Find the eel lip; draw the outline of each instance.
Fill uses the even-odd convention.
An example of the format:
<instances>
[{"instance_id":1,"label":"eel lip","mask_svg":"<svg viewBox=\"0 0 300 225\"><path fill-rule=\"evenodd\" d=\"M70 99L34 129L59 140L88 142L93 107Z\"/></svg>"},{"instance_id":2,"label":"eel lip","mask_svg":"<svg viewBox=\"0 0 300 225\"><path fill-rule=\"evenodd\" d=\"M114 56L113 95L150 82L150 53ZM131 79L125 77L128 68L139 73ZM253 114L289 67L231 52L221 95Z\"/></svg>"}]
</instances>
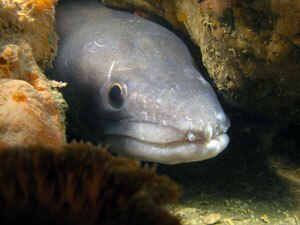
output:
<instances>
[{"instance_id":1,"label":"eel lip","mask_svg":"<svg viewBox=\"0 0 300 225\"><path fill-rule=\"evenodd\" d=\"M171 126L163 125L155 123L149 122L143 122L131 121L127 119L118 121L106 124L106 126L104 126L102 136L119 136L130 137L146 143L155 144L159 145L159 144L163 145L186 144L192 142L197 142L203 144L210 141L215 137L227 131L227 128L218 131L211 125L206 125L201 128L193 130L184 130Z\"/></svg>"},{"instance_id":2,"label":"eel lip","mask_svg":"<svg viewBox=\"0 0 300 225\"><path fill-rule=\"evenodd\" d=\"M167 164L173 164L191 162L195 161L199 161L211 158L217 155L226 148L229 142L229 138L227 134L223 133L214 137L210 140L205 142L200 141L196 141L186 142L186 141L161 144L147 142L134 138L128 136L124 136L116 135L106 136L106 140L108 141L109 147L111 151L122 155L133 157L140 160L149 161Z\"/></svg>"}]
</instances>

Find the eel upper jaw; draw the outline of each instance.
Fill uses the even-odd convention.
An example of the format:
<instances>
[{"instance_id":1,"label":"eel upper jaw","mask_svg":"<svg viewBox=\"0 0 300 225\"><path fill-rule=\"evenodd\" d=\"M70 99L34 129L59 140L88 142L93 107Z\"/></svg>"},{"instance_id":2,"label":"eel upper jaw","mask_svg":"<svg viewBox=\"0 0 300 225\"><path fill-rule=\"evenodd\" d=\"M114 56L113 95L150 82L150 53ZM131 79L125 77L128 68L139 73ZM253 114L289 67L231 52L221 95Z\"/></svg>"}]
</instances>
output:
<instances>
[{"instance_id":1,"label":"eel upper jaw","mask_svg":"<svg viewBox=\"0 0 300 225\"><path fill-rule=\"evenodd\" d=\"M123 121L115 124L105 131L104 136L111 150L116 153L136 158L142 160L169 164L173 164L187 162L199 161L211 158L217 155L228 146L229 138L225 132L220 132L214 135L210 126L206 126L200 134L192 131L182 131L172 127L146 122L133 122Z\"/></svg>"}]
</instances>

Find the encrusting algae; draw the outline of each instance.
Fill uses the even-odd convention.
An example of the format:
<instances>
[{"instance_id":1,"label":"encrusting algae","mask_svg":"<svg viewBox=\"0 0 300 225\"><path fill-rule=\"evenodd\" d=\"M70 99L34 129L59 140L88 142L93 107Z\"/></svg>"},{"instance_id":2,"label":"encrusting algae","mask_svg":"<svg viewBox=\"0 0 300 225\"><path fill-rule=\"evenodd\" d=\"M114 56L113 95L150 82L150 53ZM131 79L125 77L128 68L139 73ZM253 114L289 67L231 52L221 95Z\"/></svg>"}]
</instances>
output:
<instances>
[{"instance_id":1,"label":"encrusting algae","mask_svg":"<svg viewBox=\"0 0 300 225\"><path fill-rule=\"evenodd\" d=\"M58 109L53 104L53 100L49 92L45 91L42 92L38 91L31 85L27 82L22 80L8 79L1 79L0 84L0 141L9 144L29 145L34 144L44 145L58 148L62 145L64 138L64 128L61 123Z\"/></svg>"},{"instance_id":2,"label":"encrusting algae","mask_svg":"<svg viewBox=\"0 0 300 225\"><path fill-rule=\"evenodd\" d=\"M28 4L27 7L37 11L42 12L46 10L51 10L56 5L57 1L58 0L19 0L18 2L22 4L23 3Z\"/></svg>"},{"instance_id":3,"label":"encrusting algae","mask_svg":"<svg viewBox=\"0 0 300 225\"><path fill-rule=\"evenodd\" d=\"M96 224L127 224L133 225L148 224L175 225L180 224L178 219L160 207L167 203L176 201L179 194L178 188L167 176L158 176L153 169L140 168L137 161L113 156L102 149L83 144L74 143L57 150L44 147L9 147L3 144L0 149L0 224L7 224Z\"/></svg>"},{"instance_id":4,"label":"encrusting algae","mask_svg":"<svg viewBox=\"0 0 300 225\"><path fill-rule=\"evenodd\" d=\"M58 38L54 30L54 6L56 1L20 0L15 1L1 0L0 3L0 70L0 142L9 144L22 145L44 145L58 148L66 142L64 119L64 111L67 107L62 95L55 89L61 85L57 82L49 82L43 72L43 71L51 62L54 57Z\"/></svg>"}]
</instances>

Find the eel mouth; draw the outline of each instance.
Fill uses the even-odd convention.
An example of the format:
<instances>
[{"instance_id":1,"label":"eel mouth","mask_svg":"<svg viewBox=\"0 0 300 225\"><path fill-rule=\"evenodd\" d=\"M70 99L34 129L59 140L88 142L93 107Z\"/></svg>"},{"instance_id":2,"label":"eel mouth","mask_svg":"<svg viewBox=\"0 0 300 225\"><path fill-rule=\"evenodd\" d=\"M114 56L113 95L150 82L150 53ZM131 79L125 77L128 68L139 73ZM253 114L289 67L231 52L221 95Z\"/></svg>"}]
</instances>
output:
<instances>
[{"instance_id":1,"label":"eel mouth","mask_svg":"<svg viewBox=\"0 0 300 225\"><path fill-rule=\"evenodd\" d=\"M167 126L163 126L150 123L127 122L112 126L112 129L106 130L104 137L108 144L110 151L123 155L132 157L141 160L169 164L173 164L197 161L199 161L211 158L217 155L226 148L229 142L229 136L223 131L214 131L210 126L206 126L201 132L189 131L182 131L178 129Z\"/></svg>"}]
</instances>

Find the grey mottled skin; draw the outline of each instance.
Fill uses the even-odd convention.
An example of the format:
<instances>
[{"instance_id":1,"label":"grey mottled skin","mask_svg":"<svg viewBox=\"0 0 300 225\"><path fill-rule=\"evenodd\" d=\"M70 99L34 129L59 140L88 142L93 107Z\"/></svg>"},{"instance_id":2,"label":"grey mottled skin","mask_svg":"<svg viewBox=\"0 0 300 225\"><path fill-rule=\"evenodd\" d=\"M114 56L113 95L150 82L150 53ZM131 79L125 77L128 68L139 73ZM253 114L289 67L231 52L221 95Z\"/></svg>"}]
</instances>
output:
<instances>
[{"instance_id":1,"label":"grey mottled skin","mask_svg":"<svg viewBox=\"0 0 300 225\"><path fill-rule=\"evenodd\" d=\"M62 91L69 105L70 125L75 132L75 136L106 144L111 151L121 154L144 160L171 164L202 160L213 157L219 153L227 146L229 139L225 133L230 124L219 103L213 90L193 65L193 61L187 48L183 42L171 32L159 25L128 13L109 9L96 2L66 2L58 6L57 19L57 27L60 38L58 55L54 63L54 68L51 74L54 79L67 82L68 86ZM117 95L116 99L123 100L117 107L110 95L111 87L116 86L123 91L123 96Z\"/></svg>"}]
</instances>

